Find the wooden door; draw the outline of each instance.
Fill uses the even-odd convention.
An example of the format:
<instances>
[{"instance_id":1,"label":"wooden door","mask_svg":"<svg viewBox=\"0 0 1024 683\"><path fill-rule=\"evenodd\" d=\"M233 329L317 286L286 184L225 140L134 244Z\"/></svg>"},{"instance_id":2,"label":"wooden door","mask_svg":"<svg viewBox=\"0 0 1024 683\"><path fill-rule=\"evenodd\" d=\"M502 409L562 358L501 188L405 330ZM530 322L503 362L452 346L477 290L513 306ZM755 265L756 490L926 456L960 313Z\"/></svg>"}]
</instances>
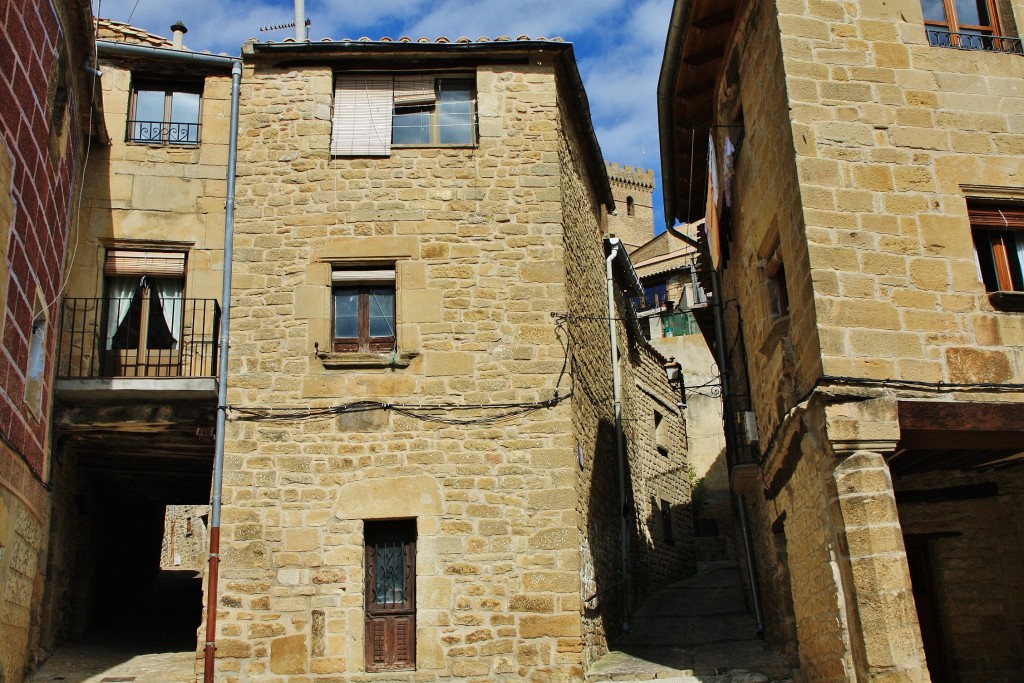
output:
<instances>
[{"instance_id":1,"label":"wooden door","mask_svg":"<svg viewBox=\"0 0 1024 683\"><path fill-rule=\"evenodd\" d=\"M379 522L366 522L365 527L365 608L366 669L370 672L415 669L415 541L416 535L415 520L395 520Z\"/></svg>"}]
</instances>

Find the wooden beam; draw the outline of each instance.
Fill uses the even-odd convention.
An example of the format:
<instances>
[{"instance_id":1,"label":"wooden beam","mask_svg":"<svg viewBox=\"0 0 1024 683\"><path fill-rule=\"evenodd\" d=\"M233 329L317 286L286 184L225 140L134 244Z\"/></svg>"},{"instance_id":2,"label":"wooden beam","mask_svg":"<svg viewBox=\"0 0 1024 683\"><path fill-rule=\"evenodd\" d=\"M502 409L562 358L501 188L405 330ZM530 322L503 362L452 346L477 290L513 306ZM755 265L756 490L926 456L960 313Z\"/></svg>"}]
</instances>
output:
<instances>
[{"instance_id":1,"label":"wooden beam","mask_svg":"<svg viewBox=\"0 0 1024 683\"><path fill-rule=\"evenodd\" d=\"M909 449L1024 449L1024 403L997 402L908 400L900 400L898 409L900 432L900 445Z\"/></svg>"},{"instance_id":2,"label":"wooden beam","mask_svg":"<svg viewBox=\"0 0 1024 683\"><path fill-rule=\"evenodd\" d=\"M724 54L724 47L720 44L706 50L691 55L683 59L684 63L691 66L697 66L709 63L721 58Z\"/></svg>"},{"instance_id":3,"label":"wooden beam","mask_svg":"<svg viewBox=\"0 0 1024 683\"><path fill-rule=\"evenodd\" d=\"M702 30L706 30L716 28L727 24L733 21L735 15L734 8L729 8L706 16L693 22L693 27Z\"/></svg>"}]
</instances>

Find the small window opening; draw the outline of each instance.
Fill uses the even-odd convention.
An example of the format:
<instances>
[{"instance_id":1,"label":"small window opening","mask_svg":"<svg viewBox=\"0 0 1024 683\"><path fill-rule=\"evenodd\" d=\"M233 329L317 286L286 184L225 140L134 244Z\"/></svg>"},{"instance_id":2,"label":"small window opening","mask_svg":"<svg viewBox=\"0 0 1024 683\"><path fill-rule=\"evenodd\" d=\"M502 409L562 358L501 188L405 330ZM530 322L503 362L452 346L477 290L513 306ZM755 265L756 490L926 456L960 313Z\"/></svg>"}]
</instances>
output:
<instances>
[{"instance_id":1,"label":"small window opening","mask_svg":"<svg viewBox=\"0 0 1024 683\"><path fill-rule=\"evenodd\" d=\"M673 532L672 517L672 506L670 502L662 499L660 502L660 511L661 515L664 540L667 545L675 545L675 541Z\"/></svg>"},{"instance_id":2,"label":"small window opening","mask_svg":"<svg viewBox=\"0 0 1024 683\"><path fill-rule=\"evenodd\" d=\"M631 217L635 216L634 201L633 196L627 196L626 201L627 211L627 215Z\"/></svg>"},{"instance_id":3,"label":"small window opening","mask_svg":"<svg viewBox=\"0 0 1024 683\"><path fill-rule=\"evenodd\" d=\"M654 423L656 450L662 455L667 457L670 453L670 444L669 423L659 411L654 410Z\"/></svg>"},{"instance_id":4,"label":"small window opening","mask_svg":"<svg viewBox=\"0 0 1024 683\"><path fill-rule=\"evenodd\" d=\"M777 245L765 266L765 274L768 280L770 304L772 317L781 318L789 315L789 298L784 265L780 247Z\"/></svg>"}]
</instances>

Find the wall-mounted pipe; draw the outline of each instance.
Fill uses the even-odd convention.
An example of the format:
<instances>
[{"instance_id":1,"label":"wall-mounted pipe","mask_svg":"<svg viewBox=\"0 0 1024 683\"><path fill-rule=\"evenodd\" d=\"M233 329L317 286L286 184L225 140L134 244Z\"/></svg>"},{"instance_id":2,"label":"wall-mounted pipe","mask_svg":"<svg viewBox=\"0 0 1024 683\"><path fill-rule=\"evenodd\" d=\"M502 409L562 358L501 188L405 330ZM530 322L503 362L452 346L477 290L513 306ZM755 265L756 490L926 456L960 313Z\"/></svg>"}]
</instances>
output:
<instances>
[{"instance_id":1,"label":"wall-mounted pipe","mask_svg":"<svg viewBox=\"0 0 1024 683\"><path fill-rule=\"evenodd\" d=\"M231 302L235 192L240 89L242 65L240 60L235 60L232 66L232 86L225 217L224 254L222 289L222 313L219 340L218 387L215 452L210 517L210 545L206 616L206 637L204 645L204 683L214 683L214 674L220 553L220 526L227 402L229 346L229 330Z\"/></svg>"},{"instance_id":2,"label":"wall-mounted pipe","mask_svg":"<svg viewBox=\"0 0 1024 683\"><path fill-rule=\"evenodd\" d=\"M617 339L613 263L622 247L622 242L618 239L610 239L611 250L606 262L607 299L613 385L614 417L617 453L620 514L621 554L621 571L624 583L622 606L622 631L627 634L630 630L629 616L632 599L632 582L630 562L630 532L628 520L628 502L626 494L626 457L623 434L622 418L621 377Z\"/></svg>"}]
</instances>

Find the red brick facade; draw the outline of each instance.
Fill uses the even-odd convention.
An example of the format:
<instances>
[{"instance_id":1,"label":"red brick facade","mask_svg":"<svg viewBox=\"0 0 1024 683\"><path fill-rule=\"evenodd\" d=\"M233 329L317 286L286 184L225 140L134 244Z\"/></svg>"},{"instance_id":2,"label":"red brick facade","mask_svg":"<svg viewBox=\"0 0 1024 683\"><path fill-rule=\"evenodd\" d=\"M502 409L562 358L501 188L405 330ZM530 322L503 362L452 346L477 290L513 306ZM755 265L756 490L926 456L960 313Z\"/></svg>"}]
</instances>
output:
<instances>
[{"instance_id":1,"label":"red brick facade","mask_svg":"<svg viewBox=\"0 0 1024 683\"><path fill-rule=\"evenodd\" d=\"M0 323L4 340L0 352L0 434L39 476L45 472L47 422L51 404L50 387L59 310L56 303L73 214L76 178L80 174L82 150L81 114L89 105L78 67L87 55L79 39L82 19L86 14L75 0L52 3L48 0L0 0L0 142L0 164L9 164L10 186L0 188L4 200L13 203L13 224L0 227L6 238L8 278ZM35 412L26 405L26 376L33 316L40 306L46 306L45 365L41 404Z\"/></svg>"}]
</instances>

